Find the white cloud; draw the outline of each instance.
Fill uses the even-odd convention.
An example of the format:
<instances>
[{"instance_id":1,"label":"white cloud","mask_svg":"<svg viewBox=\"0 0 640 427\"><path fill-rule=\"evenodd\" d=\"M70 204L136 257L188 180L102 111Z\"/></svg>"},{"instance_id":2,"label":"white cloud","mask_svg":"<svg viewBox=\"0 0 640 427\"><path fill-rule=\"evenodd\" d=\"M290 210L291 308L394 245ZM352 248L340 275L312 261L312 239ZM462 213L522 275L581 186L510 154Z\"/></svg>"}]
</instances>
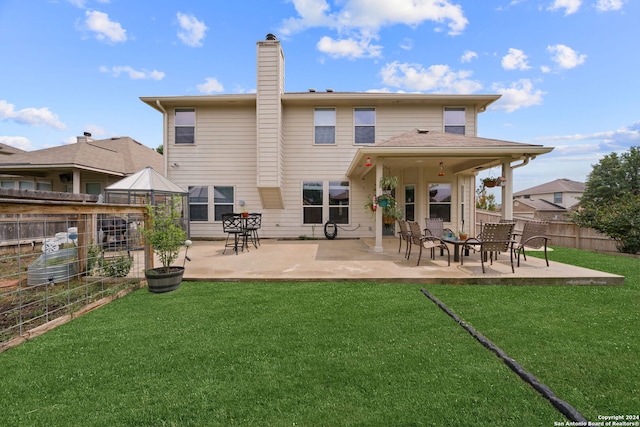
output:
<instances>
[{"instance_id":1,"label":"white cloud","mask_svg":"<svg viewBox=\"0 0 640 427\"><path fill-rule=\"evenodd\" d=\"M458 34L462 32L468 23L460 6L451 4L449 0L424 0L417 2L413 0L396 0L392 2L385 0L347 0L338 3L343 7L333 12L326 0L292 0L299 17L286 19L280 31L284 36L313 27L327 27L336 29L351 28L359 28L378 29L384 26L399 24L414 26L420 25L425 21L431 21L441 24L446 22L450 34Z\"/></svg>"},{"instance_id":2,"label":"white cloud","mask_svg":"<svg viewBox=\"0 0 640 427\"><path fill-rule=\"evenodd\" d=\"M98 40L114 43L123 42L127 40L126 30L118 23L110 20L108 14L97 11L86 11L85 14L86 18L85 22L89 30L95 32Z\"/></svg>"},{"instance_id":3,"label":"white cloud","mask_svg":"<svg viewBox=\"0 0 640 427\"><path fill-rule=\"evenodd\" d=\"M583 54L579 54L578 52L567 46L562 44L558 44L556 45L547 47L547 51L553 55L551 59L561 68L566 69L570 69L582 64L585 62L587 55Z\"/></svg>"},{"instance_id":4,"label":"white cloud","mask_svg":"<svg viewBox=\"0 0 640 427\"><path fill-rule=\"evenodd\" d=\"M557 136L542 137L537 139L547 141L600 141L608 147L612 145L621 145L626 146L637 145L640 141L640 122L636 122L630 126L611 131L605 131L588 134L577 134ZM589 145L594 146L594 144Z\"/></svg>"},{"instance_id":5,"label":"white cloud","mask_svg":"<svg viewBox=\"0 0 640 427\"><path fill-rule=\"evenodd\" d=\"M476 58L478 58L478 54L475 52L469 50L465 50L461 58L461 62L464 63L469 62Z\"/></svg>"},{"instance_id":6,"label":"white cloud","mask_svg":"<svg viewBox=\"0 0 640 427\"><path fill-rule=\"evenodd\" d=\"M622 9L624 2L623 0L598 0L596 6L597 10L602 12L618 10Z\"/></svg>"},{"instance_id":7,"label":"white cloud","mask_svg":"<svg viewBox=\"0 0 640 427\"><path fill-rule=\"evenodd\" d=\"M549 73L551 72L551 68L549 66L543 65L545 66L541 66L540 68L543 73Z\"/></svg>"},{"instance_id":8,"label":"white cloud","mask_svg":"<svg viewBox=\"0 0 640 427\"><path fill-rule=\"evenodd\" d=\"M57 115L52 113L48 108L27 108L16 111L14 105L9 103L4 100L0 100L0 121L5 120L10 120L16 123L31 126L38 127L45 126L60 130L64 130L67 126L60 121Z\"/></svg>"},{"instance_id":9,"label":"white cloud","mask_svg":"<svg viewBox=\"0 0 640 427\"><path fill-rule=\"evenodd\" d=\"M209 94L216 92L224 92L224 87L216 78L210 77L205 78L205 83L196 86L198 90L202 93Z\"/></svg>"},{"instance_id":10,"label":"white cloud","mask_svg":"<svg viewBox=\"0 0 640 427\"><path fill-rule=\"evenodd\" d=\"M502 85L497 83L493 85L493 90L502 95L500 99L489 108L495 110L503 110L507 112L512 112L518 109L542 104L544 92L543 91L534 89L532 82L528 79L521 79L517 82L512 83L509 87L505 87Z\"/></svg>"},{"instance_id":11,"label":"white cloud","mask_svg":"<svg viewBox=\"0 0 640 427\"><path fill-rule=\"evenodd\" d=\"M135 80L148 79L157 80L161 80L165 77L165 73L160 71L155 70L151 71L145 70L136 70L129 66L114 66L110 68L103 66L99 67L100 72L107 73L111 73L114 77L118 77L123 73L128 75L130 79Z\"/></svg>"},{"instance_id":12,"label":"white cloud","mask_svg":"<svg viewBox=\"0 0 640 427\"><path fill-rule=\"evenodd\" d=\"M385 65L381 71L382 78L384 84L412 91L426 91L446 93L471 93L476 92L483 87L479 82L469 79L473 72L464 70L456 72L452 70L446 65L433 65L426 69L422 65L418 64L400 63L396 61Z\"/></svg>"},{"instance_id":13,"label":"white cloud","mask_svg":"<svg viewBox=\"0 0 640 427\"><path fill-rule=\"evenodd\" d=\"M16 148L23 150L28 151L32 149L32 145L30 140L26 137L14 136L0 136L0 143Z\"/></svg>"},{"instance_id":14,"label":"white cloud","mask_svg":"<svg viewBox=\"0 0 640 427\"><path fill-rule=\"evenodd\" d=\"M554 0L554 2L548 9L553 11L563 9L565 10L565 16L575 13L578 11L582 3L582 0Z\"/></svg>"},{"instance_id":15,"label":"white cloud","mask_svg":"<svg viewBox=\"0 0 640 427\"><path fill-rule=\"evenodd\" d=\"M284 19L279 32L283 37L315 27L324 27L338 32L338 37L323 37L318 43L318 48L334 57L378 57L382 47L371 44L371 40L378 39L378 31L383 27L397 25L418 26L427 21L447 26L451 35L460 34L469 23L461 7L453 4L448 0L396 0L392 2L385 0L346 0L334 3L334 11L326 0L292 0L298 16ZM412 46L403 42L401 47L406 50Z\"/></svg>"},{"instance_id":16,"label":"white cloud","mask_svg":"<svg viewBox=\"0 0 640 427\"><path fill-rule=\"evenodd\" d=\"M505 70L526 70L531 68L527 63L528 58L526 54L521 50L513 48L510 48L507 55L503 57L501 62L502 66Z\"/></svg>"},{"instance_id":17,"label":"white cloud","mask_svg":"<svg viewBox=\"0 0 640 427\"><path fill-rule=\"evenodd\" d=\"M198 20L195 16L184 14L178 11L177 15L178 21L181 31L178 31L178 36L183 43L191 47L198 47L202 46L202 41L208 28L203 21Z\"/></svg>"},{"instance_id":18,"label":"white cloud","mask_svg":"<svg viewBox=\"0 0 640 427\"><path fill-rule=\"evenodd\" d=\"M379 57L381 54L382 46L371 44L371 39L363 39L357 40L353 38L335 40L327 36L323 36L317 44L318 50L334 58L338 58L347 57L351 58L374 57Z\"/></svg>"}]
</instances>

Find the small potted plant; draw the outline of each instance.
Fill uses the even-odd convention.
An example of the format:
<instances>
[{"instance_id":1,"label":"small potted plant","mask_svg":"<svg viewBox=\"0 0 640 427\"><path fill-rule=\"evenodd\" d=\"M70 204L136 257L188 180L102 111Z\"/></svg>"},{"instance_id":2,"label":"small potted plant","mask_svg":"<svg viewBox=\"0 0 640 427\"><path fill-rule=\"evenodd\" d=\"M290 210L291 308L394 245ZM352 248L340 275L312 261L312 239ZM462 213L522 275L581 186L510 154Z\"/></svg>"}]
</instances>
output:
<instances>
[{"instance_id":1,"label":"small potted plant","mask_svg":"<svg viewBox=\"0 0 640 427\"><path fill-rule=\"evenodd\" d=\"M498 179L493 177L487 177L482 180L482 182L484 187L488 188L492 188L498 185Z\"/></svg>"},{"instance_id":2,"label":"small potted plant","mask_svg":"<svg viewBox=\"0 0 640 427\"><path fill-rule=\"evenodd\" d=\"M459 240L467 240L468 236L467 232L461 231L458 233Z\"/></svg>"},{"instance_id":3,"label":"small potted plant","mask_svg":"<svg viewBox=\"0 0 640 427\"><path fill-rule=\"evenodd\" d=\"M155 206L147 206L148 218L142 231L143 236L160 260L162 267L150 269L145 271L149 291L156 293L168 292L177 289L182 280L185 266L175 266L171 265L177 258L181 247L185 245L186 233L179 224L181 208L178 203L178 196L173 196L168 203Z\"/></svg>"}]
</instances>

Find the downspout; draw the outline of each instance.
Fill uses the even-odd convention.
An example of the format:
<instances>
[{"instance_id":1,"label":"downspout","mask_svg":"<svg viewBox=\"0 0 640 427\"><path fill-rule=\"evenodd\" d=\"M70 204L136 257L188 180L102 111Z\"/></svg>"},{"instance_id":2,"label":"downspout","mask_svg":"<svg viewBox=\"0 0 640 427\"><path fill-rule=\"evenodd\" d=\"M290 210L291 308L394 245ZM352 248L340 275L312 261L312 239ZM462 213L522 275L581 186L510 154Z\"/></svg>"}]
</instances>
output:
<instances>
[{"instance_id":1,"label":"downspout","mask_svg":"<svg viewBox=\"0 0 640 427\"><path fill-rule=\"evenodd\" d=\"M159 110L161 110L163 114L163 150L164 170L163 172L164 176L168 176L168 157L167 148L168 150L167 143L167 127L168 121L167 112L165 108L161 105L160 100L156 100L156 104Z\"/></svg>"}]
</instances>

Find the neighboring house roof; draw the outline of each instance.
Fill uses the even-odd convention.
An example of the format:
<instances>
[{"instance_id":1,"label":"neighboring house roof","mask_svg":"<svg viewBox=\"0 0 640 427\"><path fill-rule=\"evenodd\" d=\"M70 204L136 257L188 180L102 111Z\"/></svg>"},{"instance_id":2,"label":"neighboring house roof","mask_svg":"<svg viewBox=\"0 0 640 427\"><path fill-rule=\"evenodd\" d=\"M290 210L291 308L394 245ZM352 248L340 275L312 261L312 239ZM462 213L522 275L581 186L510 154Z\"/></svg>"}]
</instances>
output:
<instances>
[{"instance_id":1,"label":"neighboring house roof","mask_svg":"<svg viewBox=\"0 0 640 427\"><path fill-rule=\"evenodd\" d=\"M169 193L174 193L187 194L187 191L183 189L162 175L154 169L150 167L145 167L144 169L117 182L106 187L104 191L129 191L133 192L138 191L153 191Z\"/></svg>"},{"instance_id":2,"label":"neighboring house roof","mask_svg":"<svg viewBox=\"0 0 640 427\"><path fill-rule=\"evenodd\" d=\"M514 200L514 204L518 203L526 205L532 208L537 211L560 211L564 212L568 210L561 206L547 201L542 199L537 199L533 200L529 199L518 199Z\"/></svg>"},{"instance_id":3,"label":"neighboring house roof","mask_svg":"<svg viewBox=\"0 0 640 427\"><path fill-rule=\"evenodd\" d=\"M132 174L148 166L163 169L163 156L152 149L143 145L128 136L99 140L91 140L39 150L19 153L0 159L0 173L19 173L25 170L75 168L108 174L124 176Z\"/></svg>"},{"instance_id":4,"label":"neighboring house roof","mask_svg":"<svg viewBox=\"0 0 640 427\"><path fill-rule=\"evenodd\" d=\"M583 193L585 190L585 183L574 181L564 178L562 178L517 192L512 195L515 197L529 195L572 192L575 193Z\"/></svg>"},{"instance_id":5,"label":"neighboring house roof","mask_svg":"<svg viewBox=\"0 0 640 427\"><path fill-rule=\"evenodd\" d=\"M0 143L0 155L12 155L18 153L22 153L26 151L4 144Z\"/></svg>"}]
</instances>

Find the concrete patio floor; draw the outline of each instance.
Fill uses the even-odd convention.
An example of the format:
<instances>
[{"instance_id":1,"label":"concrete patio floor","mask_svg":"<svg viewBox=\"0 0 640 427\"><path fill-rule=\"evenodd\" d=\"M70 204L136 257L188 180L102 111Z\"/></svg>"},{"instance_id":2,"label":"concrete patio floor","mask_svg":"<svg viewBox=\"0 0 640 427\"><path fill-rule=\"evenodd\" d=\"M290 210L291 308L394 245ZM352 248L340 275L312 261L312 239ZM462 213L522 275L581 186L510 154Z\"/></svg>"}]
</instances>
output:
<instances>
[{"instance_id":1,"label":"concrete patio floor","mask_svg":"<svg viewBox=\"0 0 640 427\"><path fill-rule=\"evenodd\" d=\"M430 250L424 250L419 266L416 265L419 249L414 245L409 261L404 258L404 247L398 254L398 238L384 238L382 253L374 251L374 239L298 240L263 239L258 249L251 246L246 250L237 254L229 247L223 255L225 241L194 241L188 253L192 261L186 263L185 281L362 281L427 284L478 284L535 285L624 285L624 277L550 261L550 267L546 266L544 259L529 257L511 272L508 254L501 254L493 264L485 263L486 273L482 273L480 255L476 253L464 258L464 265L451 259L451 265L447 267L446 254L442 258L437 252L435 260L430 259ZM176 264L182 263L182 253Z\"/></svg>"}]
</instances>

